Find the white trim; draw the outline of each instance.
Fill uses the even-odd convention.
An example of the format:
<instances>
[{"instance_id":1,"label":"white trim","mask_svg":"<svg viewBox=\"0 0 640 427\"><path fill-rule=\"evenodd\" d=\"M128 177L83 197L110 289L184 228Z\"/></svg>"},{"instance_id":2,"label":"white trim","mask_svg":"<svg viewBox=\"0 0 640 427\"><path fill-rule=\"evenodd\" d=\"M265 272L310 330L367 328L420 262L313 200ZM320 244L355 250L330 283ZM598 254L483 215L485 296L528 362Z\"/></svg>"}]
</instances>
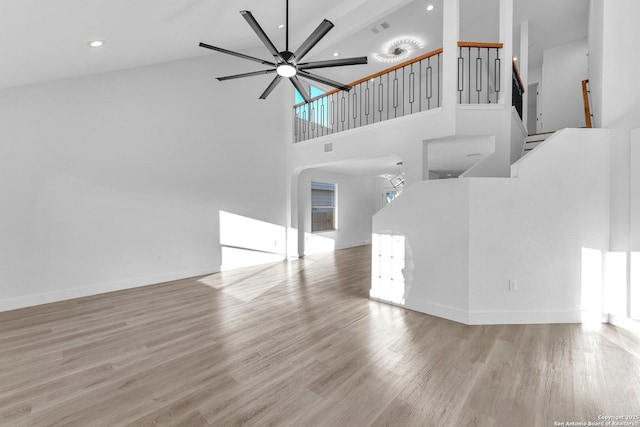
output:
<instances>
[{"instance_id":1,"label":"white trim","mask_svg":"<svg viewBox=\"0 0 640 427\"><path fill-rule=\"evenodd\" d=\"M398 304L370 296L370 299L376 301L392 305L430 315L465 324L468 324L468 312L462 309L445 305L431 303L421 300L417 303L414 297L412 303Z\"/></svg>"},{"instance_id":2,"label":"white trim","mask_svg":"<svg viewBox=\"0 0 640 427\"><path fill-rule=\"evenodd\" d=\"M583 311L576 310L572 311L512 311L469 311L469 325L475 325L508 324L545 324L568 323L582 323Z\"/></svg>"},{"instance_id":3,"label":"white trim","mask_svg":"<svg viewBox=\"0 0 640 427\"><path fill-rule=\"evenodd\" d=\"M86 286L58 290L50 292L29 295L12 298L0 299L0 312L56 302L106 293L156 284L187 278L201 276L216 273L220 271L220 266L215 265L205 269L182 271L152 275L110 282L93 284Z\"/></svg>"},{"instance_id":4,"label":"white trim","mask_svg":"<svg viewBox=\"0 0 640 427\"><path fill-rule=\"evenodd\" d=\"M468 311L455 307L423 301L416 301L415 297L412 302L404 304L397 304L370 296L370 299L427 314L469 325L517 324L547 324L570 323L582 323L584 314L582 311L551 311L535 312L479 311ZM633 322L639 324L639 322Z\"/></svg>"},{"instance_id":5,"label":"white trim","mask_svg":"<svg viewBox=\"0 0 640 427\"><path fill-rule=\"evenodd\" d=\"M335 250L338 250L352 248L361 246L370 245L372 242L370 238L369 240L365 241L354 242L344 243L335 246Z\"/></svg>"}]
</instances>

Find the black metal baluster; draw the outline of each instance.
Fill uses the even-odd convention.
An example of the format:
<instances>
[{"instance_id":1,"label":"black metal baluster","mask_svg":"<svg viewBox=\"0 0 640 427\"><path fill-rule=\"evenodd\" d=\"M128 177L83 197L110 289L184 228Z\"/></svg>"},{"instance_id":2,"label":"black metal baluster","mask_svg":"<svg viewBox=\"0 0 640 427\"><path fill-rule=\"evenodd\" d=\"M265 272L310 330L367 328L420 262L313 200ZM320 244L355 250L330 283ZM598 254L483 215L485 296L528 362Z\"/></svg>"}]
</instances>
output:
<instances>
[{"instance_id":1,"label":"black metal baluster","mask_svg":"<svg viewBox=\"0 0 640 427\"><path fill-rule=\"evenodd\" d=\"M375 123L375 117L376 99L375 82L375 78L373 78L371 79L372 83L372 102L371 106L372 110L372 123Z\"/></svg>"},{"instance_id":2,"label":"black metal baluster","mask_svg":"<svg viewBox=\"0 0 640 427\"><path fill-rule=\"evenodd\" d=\"M336 133L339 132L338 118L339 108L337 101L338 97L338 92L335 92L332 96L332 133Z\"/></svg>"},{"instance_id":3,"label":"black metal baluster","mask_svg":"<svg viewBox=\"0 0 640 427\"><path fill-rule=\"evenodd\" d=\"M344 97L345 92L343 91L342 90L341 103L341 115L342 131L344 131L345 113L345 95Z\"/></svg>"},{"instance_id":4,"label":"black metal baluster","mask_svg":"<svg viewBox=\"0 0 640 427\"><path fill-rule=\"evenodd\" d=\"M419 111L422 111L422 99L420 95L421 94L422 80L422 61L423 63L422 59L419 63L419 70L418 74L419 78L418 94L419 104Z\"/></svg>"},{"instance_id":5,"label":"black metal baluster","mask_svg":"<svg viewBox=\"0 0 640 427\"><path fill-rule=\"evenodd\" d=\"M437 88L438 86L438 91L437 106L440 107L441 105L440 100L441 84L441 80L440 59L441 55L440 52L437 56L438 60L437 59L438 75L438 83Z\"/></svg>"},{"instance_id":6,"label":"black metal baluster","mask_svg":"<svg viewBox=\"0 0 640 427\"><path fill-rule=\"evenodd\" d=\"M395 70L394 73L394 82L393 80L394 85L393 90L394 102L393 107L394 105L394 118L397 118L398 97L398 92L399 86L397 76L397 70Z\"/></svg>"},{"instance_id":7,"label":"black metal baluster","mask_svg":"<svg viewBox=\"0 0 640 427\"><path fill-rule=\"evenodd\" d=\"M501 61L499 55L499 50L500 49L496 48L496 52L495 67L496 68L494 86L495 84L496 92L496 103L500 102L499 101L499 93L501 89L501 65L500 67Z\"/></svg>"},{"instance_id":8,"label":"black metal baluster","mask_svg":"<svg viewBox=\"0 0 640 427\"><path fill-rule=\"evenodd\" d=\"M477 99L477 103L480 104L480 93L482 90L482 59L480 53L480 48L477 49L476 68L476 85Z\"/></svg>"},{"instance_id":9,"label":"black metal baluster","mask_svg":"<svg viewBox=\"0 0 640 427\"><path fill-rule=\"evenodd\" d=\"M471 47L468 47L468 95L468 104L471 104L471 65L470 61L471 57L470 51Z\"/></svg>"},{"instance_id":10,"label":"black metal baluster","mask_svg":"<svg viewBox=\"0 0 640 427\"><path fill-rule=\"evenodd\" d=\"M379 121L382 121L382 112L384 108L383 106L384 102L384 93L382 81L382 76L380 76L380 79L378 85L378 103Z\"/></svg>"},{"instance_id":11,"label":"black metal baluster","mask_svg":"<svg viewBox=\"0 0 640 427\"><path fill-rule=\"evenodd\" d=\"M462 96L464 88L464 65L463 48L461 47L459 48L458 67L458 83L459 99L459 103L462 104Z\"/></svg>"},{"instance_id":12,"label":"black metal baluster","mask_svg":"<svg viewBox=\"0 0 640 427\"><path fill-rule=\"evenodd\" d=\"M294 141L297 142L298 142L298 108L297 106L294 110L294 121L293 125L294 131Z\"/></svg>"},{"instance_id":13,"label":"black metal baluster","mask_svg":"<svg viewBox=\"0 0 640 427\"><path fill-rule=\"evenodd\" d=\"M325 105L325 97L323 97L322 99L321 97L320 108L320 122L322 126L322 135L324 135L327 130L327 124L325 120L326 116Z\"/></svg>"},{"instance_id":14,"label":"black metal baluster","mask_svg":"<svg viewBox=\"0 0 640 427\"><path fill-rule=\"evenodd\" d=\"M415 74L413 71L413 62L410 66L410 69L408 85L409 94L410 114L414 113L413 112L413 104L415 100Z\"/></svg>"},{"instance_id":15,"label":"black metal baluster","mask_svg":"<svg viewBox=\"0 0 640 427\"><path fill-rule=\"evenodd\" d=\"M364 104L365 104L364 108L365 114L365 124L368 124L368 121L370 109L370 97L369 80L367 80L365 91Z\"/></svg>"},{"instance_id":16,"label":"black metal baluster","mask_svg":"<svg viewBox=\"0 0 640 427\"><path fill-rule=\"evenodd\" d=\"M303 140L305 140L306 139L307 127L306 121L307 115L306 109L303 109L302 112L302 119L303 121L302 125Z\"/></svg>"},{"instance_id":17,"label":"black metal baluster","mask_svg":"<svg viewBox=\"0 0 640 427\"><path fill-rule=\"evenodd\" d=\"M310 105L310 110L309 114L310 120L311 133L310 134L311 138L315 138L315 110L313 107L313 102L311 102Z\"/></svg>"},{"instance_id":18,"label":"black metal baluster","mask_svg":"<svg viewBox=\"0 0 640 427\"><path fill-rule=\"evenodd\" d=\"M354 88L353 101L353 112L354 128L358 126L356 126L357 110L358 112L357 104L358 96L357 89Z\"/></svg>"},{"instance_id":19,"label":"black metal baluster","mask_svg":"<svg viewBox=\"0 0 640 427\"><path fill-rule=\"evenodd\" d=\"M363 106L363 102L362 89L362 85L361 83L357 86L359 86L360 93L361 95L359 98L360 102L359 115L360 120L359 121L359 126L362 126Z\"/></svg>"},{"instance_id":20,"label":"black metal baluster","mask_svg":"<svg viewBox=\"0 0 640 427\"><path fill-rule=\"evenodd\" d=\"M491 49L487 48L487 77L486 88L487 96L486 94L487 104L491 103L490 102L490 54L490 50Z\"/></svg>"},{"instance_id":21,"label":"black metal baluster","mask_svg":"<svg viewBox=\"0 0 640 427\"><path fill-rule=\"evenodd\" d=\"M433 83L432 74L432 67L430 63L431 59L432 58L429 58L427 63L428 67L426 68L425 77L425 91L427 102L427 110L431 109L430 102L431 104L432 92L432 81Z\"/></svg>"},{"instance_id":22,"label":"black metal baluster","mask_svg":"<svg viewBox=\"0 0 640 427\"><path fill-rule=\"evenodd\" d=\"M389 94L390 88L389 81L389 77L390 73L387 73L387 111L387 121L389 118L389 110L390 112L389 101L390 97Z\"/></svg>"},{"instance_id":23,"label":"black metal baluster","mask_svg":"<svg viewBox=\"0 0 640 427\"><path fill-rule=\"evenodd\" d=\"M404 79L405 81L404 75L404 71L405 67L402 67L402 116L400 117L404 117L404 103L405 99L404 92Z\"/></svg>"}]
</instances>

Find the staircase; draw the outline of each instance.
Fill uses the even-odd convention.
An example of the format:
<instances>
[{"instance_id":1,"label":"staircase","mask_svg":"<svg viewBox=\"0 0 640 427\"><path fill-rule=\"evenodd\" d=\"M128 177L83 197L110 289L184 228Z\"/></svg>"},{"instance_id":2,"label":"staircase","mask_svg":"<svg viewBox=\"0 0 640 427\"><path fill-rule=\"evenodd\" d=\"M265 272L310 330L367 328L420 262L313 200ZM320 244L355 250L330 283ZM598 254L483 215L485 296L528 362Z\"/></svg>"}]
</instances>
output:
<instances>
[{"instance_id":1,"label":"staircase","mask_svg":"<svg viewBox=\"0 0 640 427\"><path fill-rule=\"evenodd\" d=\"M528 154L531 151L555 133L555 131L551 131L553 132L549 132L534 134L532 134L527 137L525 141L525 146L524 155Z\"/></svg>"}]
</instances>

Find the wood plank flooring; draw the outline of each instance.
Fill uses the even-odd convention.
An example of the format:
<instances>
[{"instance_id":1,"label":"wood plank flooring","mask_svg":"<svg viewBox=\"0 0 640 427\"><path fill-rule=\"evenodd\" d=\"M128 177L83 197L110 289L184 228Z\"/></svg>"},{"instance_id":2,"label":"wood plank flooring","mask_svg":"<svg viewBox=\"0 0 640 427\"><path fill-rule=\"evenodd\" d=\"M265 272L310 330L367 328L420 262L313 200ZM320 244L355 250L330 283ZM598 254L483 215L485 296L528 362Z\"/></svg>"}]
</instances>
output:
<instances>
[{"instance_id":1,"label":"wood plank flooring","mask_svg":"<svg viewBox=\"0 0 640 427\"><path fill-rule=\"evenodd\" d=\"M591 328L581 325L468 326L368 300L370 247L362 247L309 257L299 261L278 263L8 312L0 313L0 425L73 426L168 425L417 426L553 426L555 421L598 421L598 415L640 415L640 337L607 324Z\"/></svg>"}]
</instances>

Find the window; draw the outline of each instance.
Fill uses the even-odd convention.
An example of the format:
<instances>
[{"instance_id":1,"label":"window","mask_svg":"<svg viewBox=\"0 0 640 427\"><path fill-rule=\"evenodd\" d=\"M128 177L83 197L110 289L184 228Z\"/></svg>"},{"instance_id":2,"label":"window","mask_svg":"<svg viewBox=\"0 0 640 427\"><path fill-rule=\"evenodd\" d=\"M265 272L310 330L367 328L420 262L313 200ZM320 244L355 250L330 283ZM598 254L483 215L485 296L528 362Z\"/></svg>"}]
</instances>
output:
<instances>
[{"instance_id":1,"label":"window","mask_svg":"<svg viewBox=\"0 0 640 427\"><path fill-rule=\"evenodd\" d=\"M336 229L336 185L328 183L312 182L311 187L311 231L316 232L331 231Z\"/></svg>"},{"instance_id":2,"label":"window","mask_svg":"<svg viewBox=\"0 0 640 427\"><path fill-rule=\"evenodd\" d=\"M328 103L326 99L320 99L320 100L301 106L298 111L299 117L305 120L310 120L323 126L327 126L328 120ZM324 94L325 91L310 84L309 89L310 98L314 98ZM305 102L303 98L297 90L295 90L295 105ZM309 105L311 105L311 110L309 110Z\"/></svg>"}]
</instances>

